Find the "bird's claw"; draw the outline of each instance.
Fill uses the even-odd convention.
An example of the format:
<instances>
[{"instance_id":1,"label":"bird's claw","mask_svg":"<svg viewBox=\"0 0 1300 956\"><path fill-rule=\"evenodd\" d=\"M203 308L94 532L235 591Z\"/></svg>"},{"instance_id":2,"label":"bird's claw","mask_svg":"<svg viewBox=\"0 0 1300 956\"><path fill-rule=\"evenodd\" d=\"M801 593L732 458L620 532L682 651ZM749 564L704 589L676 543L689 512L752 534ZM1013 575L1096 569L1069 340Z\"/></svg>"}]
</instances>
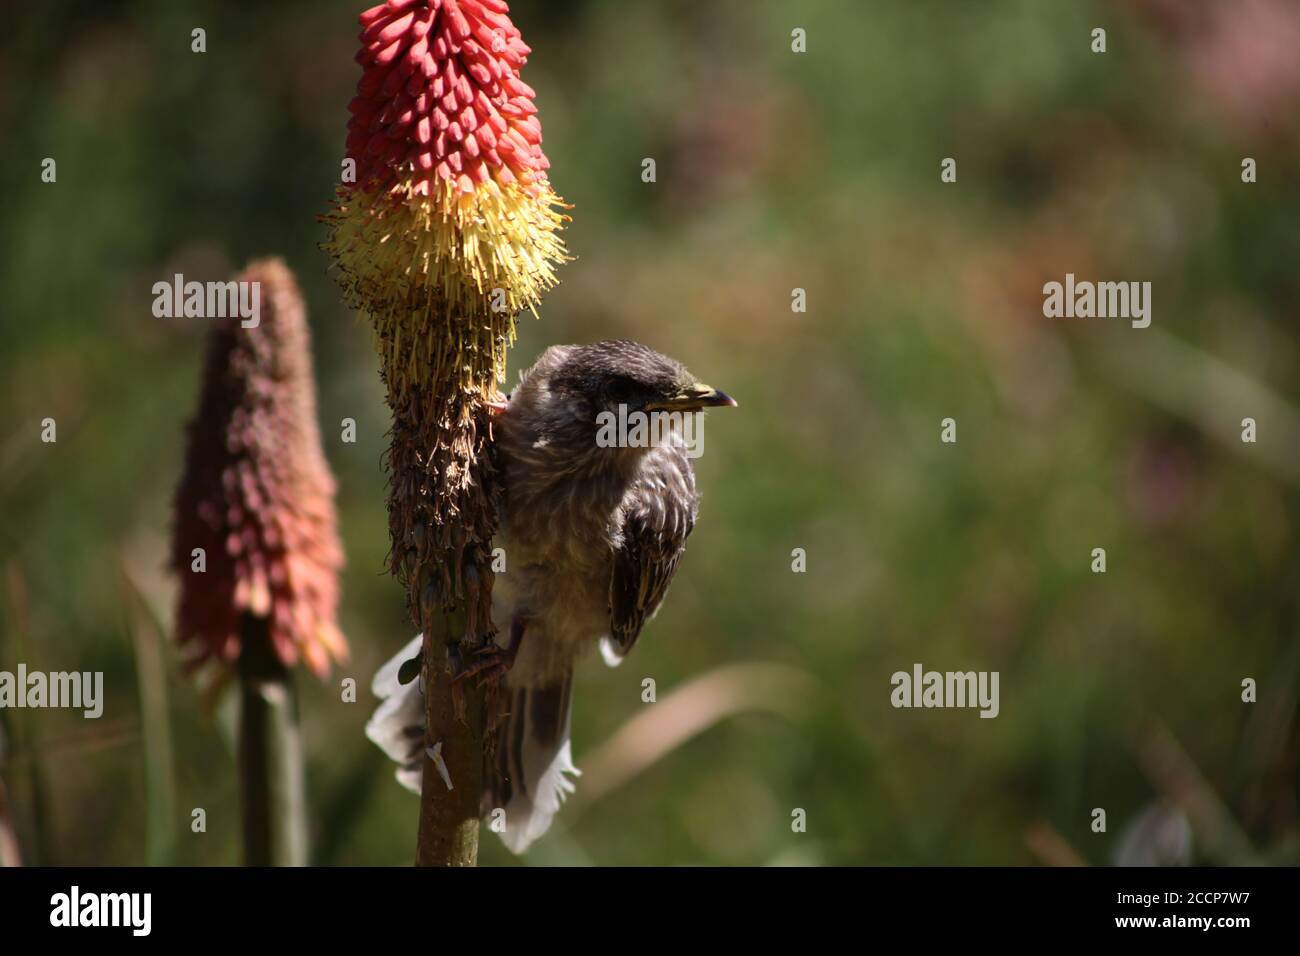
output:
<instances>
[{"instance_id":1,"label":"bird's claw","mask_svg":"<svg viewBox=\"0 0 1300 956\"><path fill-rule=\"evenodd\" d=\"M477 678L475 687L486 691L484 697L487 727L490 737L505 715L502 711L502 681L514 664L520 648L527 623L522 617L512 620L508 644L505 648L490 639L481 647L474 649L468 661L459 644L449 647L450 661L455 675L452 682L452 703L457 718L464 722L466 713L465 687L468 679Z\"/></svg>"},{"instance_id":2,"label":"bird's claw","mask_svg":"<svg viewBox=\"0 0 1300 956\"><path fill-rule=\"evenodd\" d=\"M475 659L462 667L453 680L457 683L473 677L477 677L476 686L480 688L500 681L508 672L515 656L505 649L494 643L489 643L474 652Z\"/></svg>"}]
</instances>

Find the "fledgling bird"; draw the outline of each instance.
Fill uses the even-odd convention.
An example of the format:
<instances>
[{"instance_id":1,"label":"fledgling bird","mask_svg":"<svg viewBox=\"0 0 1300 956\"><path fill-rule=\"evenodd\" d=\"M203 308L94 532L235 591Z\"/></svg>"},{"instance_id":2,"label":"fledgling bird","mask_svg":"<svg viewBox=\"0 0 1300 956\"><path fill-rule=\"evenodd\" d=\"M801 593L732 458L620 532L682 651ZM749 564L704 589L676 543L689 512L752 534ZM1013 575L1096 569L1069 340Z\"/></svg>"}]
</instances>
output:
<instances>
[{"instance_id":1,"label":"fledgling bird","mask_svg":"<svg viewBox=\"0 0 1300 956\"><path fill-rule=\"evenodd\" d=\"M504 843L519 854L546 831L566 794L573 791L570 722L574 665L595 645L611 667L622 661L662 602L696 519L699 499L686 441L678 428L659 430L659 442L599 442L601 413L621 414L694 413L708 407L737 405L727 394L697 381L680 363L633 341L608 341L582 346L553 346L525 373L493 426L505 494L496 542L509 562L493 586L493 615L500 632L489 664L470 664L470 670L501 673L506 712L493 765L485 768L483 814L505 808ZM367 735L401 765L396 777L410 790L419 793L423 753L424 707L419 680L400 684L401 665L421 653L418 635L376 674L372 691L383 700L367 727Z\"/></svg>"}]
</instances>

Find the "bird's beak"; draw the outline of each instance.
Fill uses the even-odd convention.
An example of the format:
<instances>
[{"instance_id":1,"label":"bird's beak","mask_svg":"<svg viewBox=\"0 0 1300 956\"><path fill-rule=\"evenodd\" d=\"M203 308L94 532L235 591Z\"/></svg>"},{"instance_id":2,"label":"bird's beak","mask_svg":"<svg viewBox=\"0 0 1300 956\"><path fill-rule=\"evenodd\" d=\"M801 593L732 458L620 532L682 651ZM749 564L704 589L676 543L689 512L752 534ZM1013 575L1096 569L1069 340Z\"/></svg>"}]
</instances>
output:
<instances>
[{"instance_id":1,"label":"bird's beak","mask_svg":"<svg viewBox=\"0 0 1300 956\"><path fill-rule=\"evenodd\" d=\"M724 392L703 383L697 383L686 387L664 399L647 404L646 411L693 412L699 411L706 407L735 407L738 403Z\"/></svg>"}]
</instances>

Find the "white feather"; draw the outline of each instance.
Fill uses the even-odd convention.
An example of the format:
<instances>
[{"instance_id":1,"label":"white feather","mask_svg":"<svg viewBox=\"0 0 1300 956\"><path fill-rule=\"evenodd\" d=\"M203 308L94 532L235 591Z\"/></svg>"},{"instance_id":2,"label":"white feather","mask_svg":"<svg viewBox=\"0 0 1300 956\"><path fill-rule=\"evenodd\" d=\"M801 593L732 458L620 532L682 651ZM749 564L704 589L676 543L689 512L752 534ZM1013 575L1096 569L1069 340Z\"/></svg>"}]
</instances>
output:
<instances>
[{"instance_id":1,"label":"white feather","mask_svg":"<svg viewBox=\"0 0 1300 956\"><path fill-rule=\"evenodd\" d=\"M608 666L612 668L620 666L624 660L624 656L617 646L609 636L603 636L599 642L599 650L603 660Z\"/></svg>"},{"instance_id":2,"label":"white feather","mask_svg":"<svg viewBox=\"0 0 1300 956\"><path fill-rule=\"evenodd\" d=\"M422 747L422 739L414 739L406 733L408 727L424 725L424 703L418 678L403 686L398 681L401 666L419 653L423 638L421 633L411 640L401 651L382 666L372 681L372 693L382 701L366 725L366 736L390 758L400 765L396 773L397 780L407 789L418 794L421 789L421 771L418 765L413 768L408 766L413 752L418 752Z\"/></svg>"},{"instance_id":3,"label":"white feather","mask_svg":"<svg viewBox=\"0 0 1300 956\"><path fill-rule=\"evenodd\" d=\"M570 741L566 739L544 770L537 776L536 795L530 802L526 797L512 799L505 809L507 825L501 835L504 844L515 854L523 854L531 844L545 833L568 794L575 791L576 785L566 774L581 776L581 772L572 762ZM531 781L535 762L541 755L538 750L530 750L525 742L524 761L525 774Z\"/></svg>"},{"instance_id":4,"label":"white feather","mask_svg":"<svg viewBox=\"0 0 1300 956\"><path fill-rule=\"evenodd\" d=\"M418 634L393 657L386 662L375 674L371 684L372 695L385 700L403 688L398 679L401 666L407 661L416 656L422 646L423 634Z\"/></svg>"}]
</instances>

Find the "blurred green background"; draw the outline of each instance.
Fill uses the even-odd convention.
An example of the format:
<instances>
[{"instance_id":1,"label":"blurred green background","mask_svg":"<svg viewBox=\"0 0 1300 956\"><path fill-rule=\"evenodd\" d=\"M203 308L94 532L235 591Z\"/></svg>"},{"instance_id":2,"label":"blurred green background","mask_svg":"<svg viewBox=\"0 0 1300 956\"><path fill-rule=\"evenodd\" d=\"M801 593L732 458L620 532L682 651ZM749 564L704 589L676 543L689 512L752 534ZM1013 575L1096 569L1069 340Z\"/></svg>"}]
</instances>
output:
<instances>
[{"instance_id":1,"label":"blurred green background","mask_svg":"<svg viewBox=\"0 0 1300 956\"><path fill-rule=\"evenodd\" d=\"M700 522L667 603L622 669L591 660L580 671L573 730L575 761L589 773L527 864L1051 864L1151 858L1216 863L1297 862L1300 411L1300 180L1300 8L1283 0L1228 2L869 2L518 0L512 13L534 51L523 78L536 89L555 189L575 206L561 284L521 327L516 370L550 344L629 336L664 351L740 399L740 409L708 419ZM341 618L354 658L324 686L301 676L315 863L407 864L413 857L417 805L364 735L370 674L410 636L399 586L387 576L382 456L388 419L367 328L342 306L318 244L342 153L360 5L342 0L47 2L16 11L0 40L0 324L0 669L104 670L108 705L97 723L65 711L0 711L4 805L26 862L230 864L240 860L228 707L208 714L168 643L174 584L163 571L171 497L198 382L205 322L153 318L151 285L162 278L224 279L253 256L282 255L300 277L312 322L325 450L336 473L348 562ZM1002 714L891 708L890 675L917 662L936 670L999 670ZM1043 318L1042 283L1080 278L1153 282L1153 325ZM485 833L484 863L518 862ZM343 677L362 685L359 703L340 702ZM957 419L958 443L939 443L942 418ZM940 183L942 158L958 159L957 183ZM1258 161L1259 183L1241 182L1242 157ZM189 51L193 27L207 29L207 54ZM42 158L57 159L57 184L40 182ZM1092 548L1107 549L1107 573L1090 573ZM39 441L44 417L57 419L57 444ZM1107 29L1107 53L1090 52L1092 28ZM342 418L357 419L357 443L340 442ZM1239 440L1246 416L1258 419L1258 443ZM657 680L658 702L641 703L642 678ZM1241 702L1244 677L1259 682L1258 703ZM189 831L194 807L207 810L207 833ZM1089 829L1094 807L1107 809L1107 832ZM807 30L807 53L791 52L793 28ZM657 183L641 182L644 157L657 160ZM793 548L806 549L807 573L791 572ZM791 311L793 288L807 290L807 313ZM807 833L791 832L794 809L806 810ZM700 732L674 740L675 720Z\"/></svg>"}]
</instances>

